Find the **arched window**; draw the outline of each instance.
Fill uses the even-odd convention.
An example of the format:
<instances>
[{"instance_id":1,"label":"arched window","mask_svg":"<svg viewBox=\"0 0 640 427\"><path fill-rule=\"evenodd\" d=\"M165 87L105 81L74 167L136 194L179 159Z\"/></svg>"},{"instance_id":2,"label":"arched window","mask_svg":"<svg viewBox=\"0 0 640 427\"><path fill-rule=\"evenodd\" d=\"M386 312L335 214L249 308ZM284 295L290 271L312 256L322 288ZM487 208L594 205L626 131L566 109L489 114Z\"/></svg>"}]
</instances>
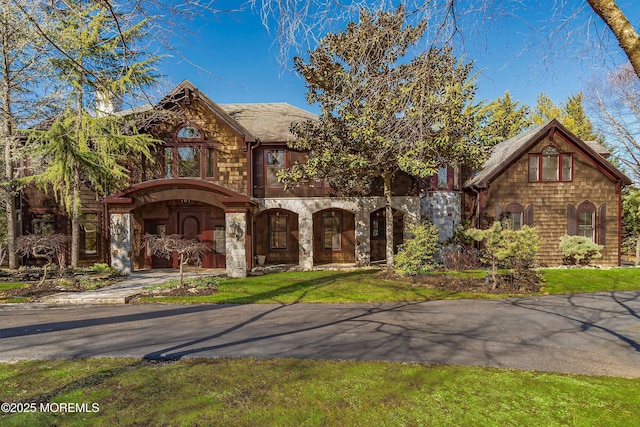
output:
<instances>
[{"instance_id":1,"label":"arched window","mask_svg":"<svg viewBox=\"0 0 640 427\"><path fill-rule=\"evenodd\" d=\"M592 202L584 201L576 208L577 231L577 235L589 238L593 241L595 241L596 207Z\"/></svg>"},{"instance_id":2,"label":"arched window","mask_svg":"<svg viewBox=\"0 0 640 427\"><path fill-rule=\"evenodd\" d=\"M181 140L181 139L198 140L202 140L203 136L201 130L195 126L189 125L184 125L178 129L176 135L176 139Z\"/></svg>"}]
</instances>

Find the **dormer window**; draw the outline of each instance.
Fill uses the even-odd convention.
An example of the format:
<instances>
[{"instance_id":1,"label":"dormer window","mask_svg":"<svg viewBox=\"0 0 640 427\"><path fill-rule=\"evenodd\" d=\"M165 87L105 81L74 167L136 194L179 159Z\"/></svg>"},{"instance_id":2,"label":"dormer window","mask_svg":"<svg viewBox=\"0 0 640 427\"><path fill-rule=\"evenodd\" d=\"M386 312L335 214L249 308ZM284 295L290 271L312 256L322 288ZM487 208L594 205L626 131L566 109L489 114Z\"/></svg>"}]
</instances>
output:
<instances>
[{"instance_id":1,"label":"dormer window","mask_svg":"<svg viewBox=\"0 0 640 427\"><path fill-rule=\"evenodd\" d=\"M528 173L530 182L559 182L557 181L567 182L573 180L573 156L570 154L559 153L558 149L551 145L544 148L540 154L529 154L529 171Z\"/></svg>"}]
</instances>

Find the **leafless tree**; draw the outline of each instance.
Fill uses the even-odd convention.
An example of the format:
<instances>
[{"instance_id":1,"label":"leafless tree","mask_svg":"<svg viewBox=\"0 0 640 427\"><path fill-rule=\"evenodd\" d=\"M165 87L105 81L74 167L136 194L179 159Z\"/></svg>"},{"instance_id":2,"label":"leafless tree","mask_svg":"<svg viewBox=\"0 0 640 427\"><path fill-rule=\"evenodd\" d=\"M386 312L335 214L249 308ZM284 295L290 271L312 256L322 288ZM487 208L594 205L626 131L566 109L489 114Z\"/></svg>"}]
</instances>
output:
<instances>
[{"instance_id":1,"label":"leafless tree","mask_svg":"<svg viewBox=\"0 0 640 427\"><path fill-rule=\"evenodd\" d=\"M631 66L627 64L609 73L592 84L586 94L586 101L591 113L595 117L597 126L606 136L609 143L613 145L615 158L630 176L636 184L640 184L640 80Z\"/></svg>"},{"instance_id":2,"label":"leafless tree","mask_svg":"<svg viewBox=\"0 0 640 427\"><path fill-rule=\"evenodd\" d=\"M194 239L186 239L182 236L177 234L161 236L150 234L146 234L144 244L151 255L164 258L169 259L175 254L178 256L180 272L179 287L183 287L183 266L190 264L200 266L202 265L202 259L205 253L212 249L206 243L198 241Z\"/></svg>"},{"instance_id":3,"label":"leafless tree","mask_svg":"<svg viewBox=\"0 0 640 427\"><path fill-rule=\"evenodd\" d=\"M401 4L408 11L412 11L416 19L427 19L430 30L425 40L427 45L455 40L458 48L471 52L488 49L488 41L492 32L499 32L507 47L515 51L517 56L533 50L540 52L540 69L548 71L555 59L566 61L567 52L571 52L572 60L593 59L595 50L606 63L616 49L615 41L631 62L636 73L640 75L640 37L620 6L620 2L613 0L588 0L584 2L561 0L550 2L544 10L540 3L521 0L403 0L396 2L385 0L356 0L349 2L341 2L337 0L249 0L250 5L261 14L263 24L268 28L273 29L279 45L281 62L289 59L291 49L298 54L310 47L327 32L341 28L347 22L356 20L360 9L379 11L392 9ZM517 29L517 36L511 29ZM609 30L603 27L602 20Z\"/></svg>"},{"instance_id":4,"label":"leafless tree","mask_svg":"<svg viewBox=\"0 0 640 427\"><path fill-rule=\"evenodd\" d=\"M55 259L58 262L59 272L63 272L65 265L65 248L70 240L68 236L61 234L48 234L42 235L30 234L19 236L16 240L15 251L18 255L25 256L29 256L38 259L42 259L46 260L46 264L44 265L42 278L37 286L42 285L46 279L48 270Z\"/></svg>"}]
</instances>

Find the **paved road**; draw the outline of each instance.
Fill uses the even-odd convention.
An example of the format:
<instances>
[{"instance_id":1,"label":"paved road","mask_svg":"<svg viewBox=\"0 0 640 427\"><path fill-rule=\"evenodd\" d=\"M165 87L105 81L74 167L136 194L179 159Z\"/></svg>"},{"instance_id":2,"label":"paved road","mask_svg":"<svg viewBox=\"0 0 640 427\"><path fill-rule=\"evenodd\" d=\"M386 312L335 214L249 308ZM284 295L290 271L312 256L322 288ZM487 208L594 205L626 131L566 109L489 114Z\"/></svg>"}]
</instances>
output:
<instances>
[{"instance_id":1,"label":"paved road","mask_svg":"<svg viewBox=\"0 0 640 427\"><path fill-rule=\"evenodd\" d=\"M114 356L179 359L185 357L291 357L327 359L381 360L476 365L628 377L640 377L640 291L499 300L469 301L439 301L422 303L370 304L201 305L46 306L42 305L0 306L0 360Z\"/></svg>"}]
</instances>

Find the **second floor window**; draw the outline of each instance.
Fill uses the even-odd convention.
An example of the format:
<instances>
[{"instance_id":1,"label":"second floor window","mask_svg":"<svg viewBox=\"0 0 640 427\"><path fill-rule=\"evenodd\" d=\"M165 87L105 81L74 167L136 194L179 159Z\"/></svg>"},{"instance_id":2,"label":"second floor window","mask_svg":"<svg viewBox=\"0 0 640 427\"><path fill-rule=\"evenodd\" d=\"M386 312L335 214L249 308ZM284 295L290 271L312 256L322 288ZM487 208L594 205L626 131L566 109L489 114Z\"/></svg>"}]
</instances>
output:
<instances>
[{"instance_id":1,"label":"second floor window","mask_svg":"<svg viewBox=\"0 0 640 427\"><path fill-rule=\"evenodd\" d=\"M284 187L284 184L278 182L277 175L278 172L286 167L286 153L284 149L269 149L265 151L266 175L266 181L267 187Z\"/></svg>"},{"instance_id":2,"label":"second floor window","mask_svg":"<svg viewBox=\"0 0 640 427\"><path fill-rule=\"evenodd\" d=\"M216 154L215 147L208 143L204 139L203 132L197 127L190 125L186 125L181 127L174 133L174 137L171 143L167 143L164 148L164 178L216 178Z\"/></svg>"},{"instance_id":3,"label":"second floor window","mask_svg":"<svg viewBox=\"0 0 640 427\"><path fill-rule=\"evenodd\" d=\"M569 181L573 181L573 156L570 154L561 154L554 146L548 146L543 149L541 154L529 154L529 182L548 182Z\"/></svg>"}]
</instances>

